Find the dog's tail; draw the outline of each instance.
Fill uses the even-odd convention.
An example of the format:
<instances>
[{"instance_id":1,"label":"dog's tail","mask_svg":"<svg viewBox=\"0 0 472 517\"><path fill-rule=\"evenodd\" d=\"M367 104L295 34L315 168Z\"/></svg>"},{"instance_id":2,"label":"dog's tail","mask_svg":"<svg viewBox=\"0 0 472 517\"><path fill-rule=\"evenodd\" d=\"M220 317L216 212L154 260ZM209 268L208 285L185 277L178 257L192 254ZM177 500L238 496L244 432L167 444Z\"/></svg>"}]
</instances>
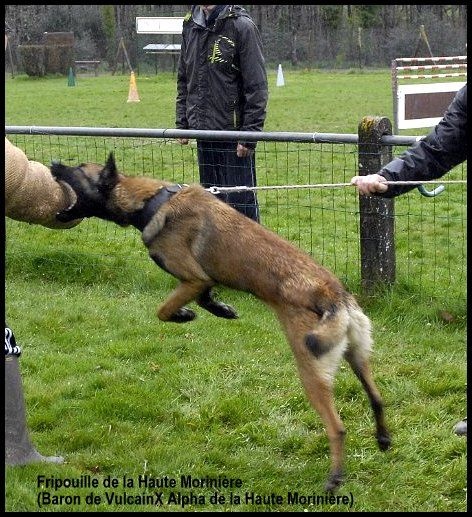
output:
<instances>
[{"instance_id":1,"label":"dog's tail","mask_svg":"<svg viewBox=\"0 0 472 517\"><path fill-rule=\"evenodd\" d=\"M372 345L373 341L372 336L372 327L370 319L366 315L359 306L352 296L349 302L349 309L350 319L347 331L347 337L350 351L357 356L361 356L366 359L370 354L372 350Z\"/></svg>"},{"instance_id":2,"label":"dog's tail","mask_svg":"<svg viewBox=\"0 0 472 517\"><path fill-rule=\"evenodd\" d=\"M370 353L372 345L371 330L371 322L359 306L353 296L347 294L342 303L336 306L332 306L330 310L323 313L314 330L306 335L305 342L307 347L316 359L320 360L325 356L329 357L326 363L333 364L333 369L338 362L335 358L340 358L344 353L348 347L357 355L361 355L366 358Z\"/></svg>"},{"instance_id":3,"label":"dog's tail","mask_svg":"<svg viewBox=\"0 0 472 517\"><path fill-rule=\"evenodd\" d=\"M334 305L328 310L324 311L318 321L314 330L306 335L306 345L317 359L335 347L346 338L350 317L350 313L346 306L342 305Z\"/></svg>"}]
</instances>

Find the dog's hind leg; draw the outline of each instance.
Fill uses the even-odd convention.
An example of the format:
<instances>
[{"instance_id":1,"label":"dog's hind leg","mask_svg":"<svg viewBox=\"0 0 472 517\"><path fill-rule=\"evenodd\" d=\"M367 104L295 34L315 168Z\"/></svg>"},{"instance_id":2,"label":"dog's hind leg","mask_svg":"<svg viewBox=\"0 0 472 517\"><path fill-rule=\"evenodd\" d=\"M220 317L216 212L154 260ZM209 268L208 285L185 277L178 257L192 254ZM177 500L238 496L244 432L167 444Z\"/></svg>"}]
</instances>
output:
<instances>
[{"instance_id":1,"label":"dog's hind leg","mask_svg":"<svg viewBox=\"0 0 472 517\"><path fill-rule=\"evenodd\" d=\"M293 351L301 380L310 403L324 423L329 442L331 463L329 476L325 486L326 491L333 491L342 483L343 475L344 447L345 429L334 403L333 386L334 375L343 353L345 342L326 347L326 351L316 357L313 353L307 341L307 336L313 336L313 329L315 321L312 315L303 314L298 317L283 309L277 311L281 322Z\"/></svg>"},{"instance_id":2,"label":"dog's hind leg","mask_svg":"<svg viewBox=\"0 0 472 517\"><path fill-rule=\"evenodd\" d=\"M329 442L331 463L329 476L325 485L325 491L333 491L342 483L343 479L344 445L345 435L345 429L341 419L335 407L334 400L332 380L325 376L317 367L318 360L311 357L304 357L299 353L296 358L301 380L306 392L308 398L313 408L317 411L325 426Z\"/></svg>"},{"instance_id":3,"label":"dog's hind leg","mask_svg":"<svg viewBox=\"0 0 472 517\"><path fill-rule=\"evenodd\" d=\"M213 298L213 294L211 288L207 288L197 299L198 305L205 309L216 316L228 319L234 319L238 318L236 311L230 306L222 302L218 301Z\"/></svg>"},{"instance_id":4,"label":"dog's hind leg","mask_svg":"<svg viewBox=\"0 0 472 517\"><path fill-rule=\"evenodd\" d=\"M345 357L354 372L362 384L368 396L374 415L376 423L376 437L378 444L380 450L385 451L391 446L391 438L385 423L384 410L384 405L382 399L374 382L368 360L360 355L354 348L350 348L345 352Z\"/></svg>"},{"instance_id":5,"label":"dog's hind leg","mask_svg":"<svg viewBox=\"0 0 472 517\"><path fill-rule=\"evenodd\" d=\"M384 405L381 396L373 379L369 361L372 341L370 333L370 322L367 317L359 309L354 309L349 311L351 322L348 329L348 334L349 344L344 356L361 383L368 396L374 415L376 423L376 436L378 444L380 450L385 451L391 446L391 438L385 423L384 410Z\"/></svg>"}]
</instances>

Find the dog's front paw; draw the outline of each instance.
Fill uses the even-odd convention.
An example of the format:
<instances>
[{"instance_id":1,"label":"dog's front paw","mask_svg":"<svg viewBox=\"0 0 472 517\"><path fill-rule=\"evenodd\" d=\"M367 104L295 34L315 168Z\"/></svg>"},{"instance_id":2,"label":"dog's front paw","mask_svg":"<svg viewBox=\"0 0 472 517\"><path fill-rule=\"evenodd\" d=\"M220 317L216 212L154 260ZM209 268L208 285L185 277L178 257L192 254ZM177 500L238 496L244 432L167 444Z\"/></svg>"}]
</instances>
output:
<instances>
[{"instance_id":1,"label":"dog's front paw","mask_svg":"<svg viewBox=\"0 0 472 517\"><path fill-rule=\"evenodd\" d=\"M196 302L203 308L218 317L229 319L237 319L238 315L234 308L222 302L216 300L210 296L201 296Z\"/></svg>"},{"instance_id":2,"label":"dog's front paw","mask_svg":"<svg viewBox=\"0 0 472 517\"><path fill-rule=\"evenodd\" d=\"M193 310L183 307L181 308L180 308L173 314L171 316L167 321L170 321L180 323L187 322L192 320L196 318L196 314Z\"/></svg>"},{"instance_id":3,"label":"dog's front paw","mask_svg":"<svg viewBox=\"0 0 472 517\"><path fill-rule=\"evenodd\" d=\"M219 317L220 317L228 319L237 319L238 315L234 308L229 305L219 302L213 307L212 313Z\"/></svg>"}]
</instances>

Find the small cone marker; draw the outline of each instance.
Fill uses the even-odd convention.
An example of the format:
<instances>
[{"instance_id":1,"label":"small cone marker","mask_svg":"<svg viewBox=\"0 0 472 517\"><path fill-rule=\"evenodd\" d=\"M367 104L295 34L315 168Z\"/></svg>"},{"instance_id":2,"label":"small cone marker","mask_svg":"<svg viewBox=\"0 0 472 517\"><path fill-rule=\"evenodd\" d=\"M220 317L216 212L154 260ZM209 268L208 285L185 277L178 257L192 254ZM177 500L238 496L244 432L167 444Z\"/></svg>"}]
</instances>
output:
<instances>
[{"instance_id":1,"label":"small cone marker","mask_svg":"<svg viewBox=\"0 0 472 517\"><path fill-rule=\"evenodd\" d=\"M285 85L284 80L284 78L281 64L278 65L277 79L276 86L283 86Z\"/></svg>"},{"instance_id":2,"label":"small cone marker","mask_svg":"<svg viewBox=\"0 0 472 517\"><path fill-rule=\"evenodd\" d=\"M131 72L130 82L129 93L127 102L140 102L140 99L138 94L135 76L134 72Z\"/></svg>"},{"instance_id":3,"label":"small cone marker","mask_svg":"<svg viewBox=\"0 0 472 517\"><path fill-rule=\"evenodd\" d=\"M68 79L68 87L75 86L75 78L74 73L72 67L69 68Z\"/></svg>"}]
</instances>

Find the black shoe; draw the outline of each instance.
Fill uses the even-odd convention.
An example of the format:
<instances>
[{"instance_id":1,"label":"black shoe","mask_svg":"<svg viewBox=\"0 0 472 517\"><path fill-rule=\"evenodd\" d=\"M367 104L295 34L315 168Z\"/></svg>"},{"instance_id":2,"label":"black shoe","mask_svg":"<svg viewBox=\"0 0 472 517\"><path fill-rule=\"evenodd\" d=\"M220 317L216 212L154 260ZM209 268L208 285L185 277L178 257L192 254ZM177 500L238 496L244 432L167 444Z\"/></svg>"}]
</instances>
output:
<instances>
[{"instance_id":1,"label":"black shoe","mask_svg":"<svg viewBox=\"0 0 472 517\"><path fill-rule=\"evenodd\" d=\"M464 419L457 423L454 429L455 434L459 435L460 436L467 436L467 418L464 418Z\"/></svg>"}]
</instances>

